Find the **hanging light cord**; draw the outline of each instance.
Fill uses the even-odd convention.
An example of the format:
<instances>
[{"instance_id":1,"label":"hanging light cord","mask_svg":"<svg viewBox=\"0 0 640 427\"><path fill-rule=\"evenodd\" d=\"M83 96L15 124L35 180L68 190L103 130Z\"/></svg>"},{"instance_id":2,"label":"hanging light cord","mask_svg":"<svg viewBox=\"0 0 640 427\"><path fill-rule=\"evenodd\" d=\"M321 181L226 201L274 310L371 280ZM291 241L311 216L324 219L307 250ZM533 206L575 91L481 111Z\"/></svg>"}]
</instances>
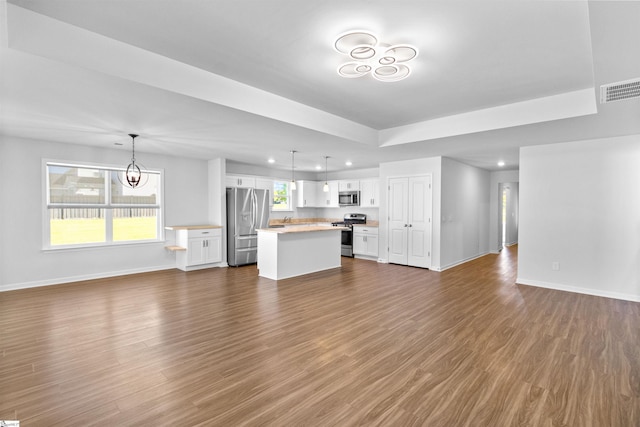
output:
<instances>
[{"instance_id":1,"label":"hanging light cord","mask_svg":"<svg viewBox=\"0 0 640 427\"><path fill-rule=\"evenodd\" d=\"M292 163L291 168L291 180L290 189L292 190L296 190L296 184L294 178L294 156L296 152L296 150L291 150Z\"/></svg>"},{"instance_id":2,"label":"hanging light cord","mask_svg":"<svg viewBox=\"0 0 640 427\"><path fill-rule=\"evenodd\" d=\"M133 134L129 134L129 135L132 139L132 165L136 166L135 165L135 138L139 135Z\"/></svg>"}]
</instances>

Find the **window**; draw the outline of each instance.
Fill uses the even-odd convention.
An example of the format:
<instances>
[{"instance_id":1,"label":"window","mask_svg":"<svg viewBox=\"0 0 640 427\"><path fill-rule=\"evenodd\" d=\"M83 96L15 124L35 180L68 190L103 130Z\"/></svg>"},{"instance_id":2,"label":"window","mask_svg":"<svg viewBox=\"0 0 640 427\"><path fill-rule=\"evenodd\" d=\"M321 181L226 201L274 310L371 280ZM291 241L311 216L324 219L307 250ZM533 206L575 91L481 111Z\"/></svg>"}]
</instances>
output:
<instances>
[{"instance_id":1,"label":"window","mask_svg":"<svg viewBox=\"0 0 640 427\"><path fill-rule=\"evenodd\" d=\"M161 199L162 177L160 171L145 171L149 178L144 186L133 189L120 183L118 176L122 179L123 169L47 162L46 167L46 199L45 248L105 245L120 243L158 240L162 238L161 215Z\"/></svg>"},{"instance_id":2,"label":"window","mask_svg":"<svg viewBox=\"0 0 640 427\"><path fill-rule=\"evenodd\" d=\"M273 204L272 211L288 211L292 210L292 207L290 199L291 194L290 191L290 183L286 181L274 181L273 186Z\"/></svg>"}]
</instances>

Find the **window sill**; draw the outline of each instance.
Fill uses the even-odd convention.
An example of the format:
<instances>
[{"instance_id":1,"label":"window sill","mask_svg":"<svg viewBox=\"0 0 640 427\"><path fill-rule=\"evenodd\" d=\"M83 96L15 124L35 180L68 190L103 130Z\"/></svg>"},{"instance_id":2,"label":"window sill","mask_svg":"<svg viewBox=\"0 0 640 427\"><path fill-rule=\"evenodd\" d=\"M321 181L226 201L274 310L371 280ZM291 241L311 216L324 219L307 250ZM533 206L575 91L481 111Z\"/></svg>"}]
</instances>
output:
<instances>
[{"instance_id":1,"label":"window sill","mask_svg":"<svg viewBox=\"0 0 640 427\"><path fill-rule=\"evenodd\" d=\"M127 242L120 242L100 243L94 244L72 245L64 245L48 247L43 247L41 252L48 253L71 251L81 251L89 249L104 249L127 246L141 246L160 245L164 246L166 243L166 239L158 239L154 240L139 241Z\"/></svg>"}]
</instances>

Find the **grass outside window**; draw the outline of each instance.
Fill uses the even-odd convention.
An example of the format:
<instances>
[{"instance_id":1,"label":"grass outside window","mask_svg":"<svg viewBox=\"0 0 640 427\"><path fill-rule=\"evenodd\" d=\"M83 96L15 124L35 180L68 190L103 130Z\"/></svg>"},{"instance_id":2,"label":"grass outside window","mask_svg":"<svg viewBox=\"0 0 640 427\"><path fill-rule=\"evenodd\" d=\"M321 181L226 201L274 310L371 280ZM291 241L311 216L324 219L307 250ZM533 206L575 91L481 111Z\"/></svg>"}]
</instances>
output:
<instances>
[{"instance_id":1,"label":"grass outside window","mask_svg":"<svg viewBox=\"0 0 640 427\"><path fill-rule=\"evenodd\" d=\"M87 219L56 219L50 221L50 245L55 246L81 244L100 243L106 241L106 222L104 218L91 218ZM115 218L113 221L113 241L124 241L147 240L156 239L156 217L136 217L132 218Z\"/></svg>"}]
</instances>

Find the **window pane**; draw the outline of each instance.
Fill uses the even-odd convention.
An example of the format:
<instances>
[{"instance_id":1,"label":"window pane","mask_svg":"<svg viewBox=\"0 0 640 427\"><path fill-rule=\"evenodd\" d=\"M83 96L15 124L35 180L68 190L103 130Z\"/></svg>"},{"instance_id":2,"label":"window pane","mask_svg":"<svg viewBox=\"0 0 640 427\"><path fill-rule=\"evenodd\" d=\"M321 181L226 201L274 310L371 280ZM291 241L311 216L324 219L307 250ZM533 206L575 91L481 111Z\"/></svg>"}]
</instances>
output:
<instances>
[{"instance_id":1,"label":"window pane","mask_svg":"<svg viewBox=\"0 0 640 427\"><path fill-rule=\"evenodd\" d=\"M50 246L95 243L105 242L106 239L105 222L104 216L105 210L96 208L49 208L50 224Z\"/></svg>"},{"instance_id":2,"label":"window pane","mask_svg":"<svg viewBox=\"0 0 640 427\"><path fill-rule=\"evenodd\" d=\"M113 241L125 241L142 240L157 239L157 208L117 208L113 210Z\"/></svg>"},{"instance_id":3,"label":"window pane","mask_svg":"<svg viewBox=\"0 0 640 427\"><path fill-rule=\"evenodd\" d=\"M273 204L272 210L289 210L289 182L274 181Z\"/></svg>"},{"instance_id":4,"label":"window pane","mask_svg":"<svg viewBox=\"0 0 640 427\"><path fill-rule=\"evenodd\" d=\"M158 197L160 185L160 175L156 173L143 172L142 182L138 187L134 188L122 184L118 178L120 174L120 179L126 182L123 171L111 171L111 180L112 204L134 204L155 205L159 203Z\"/></svg>"},{"instance_id":5,"label":"window pane","mask_svg":"<svg viewBox=\"0 0 640 427\"><path fill-rule=\"evenodd\" d=\"M105 175L106 171L98 169L52 165L48 165L47 169L49 180L49 199L50 203L80 204L105 204Z\"/></svg>"}]
</instances>

